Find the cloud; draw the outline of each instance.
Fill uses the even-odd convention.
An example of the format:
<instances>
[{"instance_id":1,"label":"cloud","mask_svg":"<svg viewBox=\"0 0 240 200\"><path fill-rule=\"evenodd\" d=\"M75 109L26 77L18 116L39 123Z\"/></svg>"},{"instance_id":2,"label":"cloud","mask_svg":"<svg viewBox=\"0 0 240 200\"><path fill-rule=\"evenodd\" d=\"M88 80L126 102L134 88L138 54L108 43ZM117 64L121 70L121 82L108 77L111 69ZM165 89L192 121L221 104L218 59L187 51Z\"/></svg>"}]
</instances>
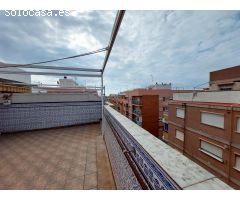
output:
<instances>
[{"instance_id":1,"label":"cloud","mask_svg":"<svg viewBox=\"0 0 240 200\"><path fill-rule=\"evenodd\" d=\"M116 93L123 90L140 87L144 87L152 83L152 76L154 82L171 82L174 87L178 87L191 88L197 85L208 81L210 71L232 66L239 65L240 61L240 42L239 38L240 32L240 11L127 11L124 18L104 75L104 82L107 94L112 93ZM65 17L7 17L0 11L0 60L12 63L25 63L50 59L72 55L105 47L108 43L115 17L117 11L76 11L73 16ZM99 54L73 60L63 61L55 63L53 65L82 67L101 68L105 53ZM99 85L100 81L96 79L78 78L79 83L90 85ZM32 76L34 81L39 80L43 82L55 83L58 77L48 78L41 76Z\"/></svg>"},{"instance_id":2,"label":"cloud","mask_svg":"<svg viewBox=\"0 0 240 200\"><path fill-rule=\"evenodd\" d=\"M40 83L45 84L57 85L57 81L60 79L58 77L54 77L39 75L35 76L37 75L32 75L31 77L33 85L34 83L36 84Z\"/></svg>"},{"instance_id":3,"label":"cloud","mask_svg":"<svg viewBox=\"0 0 240 200\"><path fill-rule=\"evenodd\" d=\"M74 55L102 48L107 46L115 16L116 11L76 11L73 16L57 17L6 17L4 11L0 11L0 60L5 62L14 63L28 63ZM56 62L50 64L57 66L98 68L102 67L103 60L105 52L70 60ZM51 84L55 83L58 77L36 76L32 76L33 81L39 81L45 83L49 82ZM80 83L94 84L95 85L97 81L84 78L78 78ZM33 71L29 69L26 71Z\"/></svg>"},{"instance_id":4,"label":"cloud","mask_svg":"<svg viewBox=\"0 0 240 200\"><path fill-rule=\"evenodd\" d=\"M215 70L240 64L240 51L239 47L240 43L239 37L240 29L239 11L127 11L120 32L113 50L109 64L106 72L107 80L111 85L110 93L121 91L114 85L119 83L126 84L125 88L135 85L135 87L146 86L152 83L151 74L154 78L154 82L172 82L174 87L180 87L191 88L197 85L208 81L209 72Z\"/></svg>"}]
</instances>

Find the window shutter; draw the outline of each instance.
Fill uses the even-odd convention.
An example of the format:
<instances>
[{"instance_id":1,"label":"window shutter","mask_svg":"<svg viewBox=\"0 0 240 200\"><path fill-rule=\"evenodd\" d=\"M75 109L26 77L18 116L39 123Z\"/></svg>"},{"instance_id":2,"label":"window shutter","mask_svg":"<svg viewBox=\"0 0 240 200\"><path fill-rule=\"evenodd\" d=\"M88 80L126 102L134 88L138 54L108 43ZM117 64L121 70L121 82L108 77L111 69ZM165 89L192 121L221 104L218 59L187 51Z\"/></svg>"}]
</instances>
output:
<instances>
[{"instance_id":1,"label":"window shutter","mask_svg":"<svg viewBox=\"0 0 240 200\"><path fill-rule=\"evenodd\" d=\"M240 170L240 156L236 156L235 167L236 169Z\"/></svg>"},{"instance_id":2,"label":"window shutter","mask_svg":"<svg viewBox=\"0 0 240 200\"><path fill-rule=\"evenodd\" d=\"M176 116L180 118L184 118L185 117L185 113L184 109L178 108L176 110Z\"/></svg>"},{"instance_id":3,"label":"window shutter","mask_svg":"<svg viewBox=\"0 0 240 200\"><path fill-rule=\"evenodd\" d=\"M208 152L209 153L215 155L213 156L217 156L217 157L222 159L223 157L223 150L221 148L207 142L203 141L201 141L201 149L202 149Z\"/></svg>"},{"instance_id":4,"label":"window shutter","mask_svg":"<svg viewBox=\"0 0 240 200\"><path fill-rule=\"evenodd\" d=\"M201 115L201 123L217 127L222 128L224 128L224 116L219 114L208 113L202 112Z\"/></svg>"},{"instance_id":5,"label":"window shutter","mask_svg":"<svg viewBox=\"0 0 240 200\"><path fill-rule=\"evenodd\" d=\"M239 132L240 134L240 118L237 118L237 132Z\"/></svg>"},{"instance_id":6,"label":"window shutter","mask_svg":"<svg viewBox=\"0 0 240 200\"><path fill-rule=\"evenodd\" d=\"M184 141L184 133L178 130L176 130L176 138L182 141Z\"/></svg>"}]
</instances>

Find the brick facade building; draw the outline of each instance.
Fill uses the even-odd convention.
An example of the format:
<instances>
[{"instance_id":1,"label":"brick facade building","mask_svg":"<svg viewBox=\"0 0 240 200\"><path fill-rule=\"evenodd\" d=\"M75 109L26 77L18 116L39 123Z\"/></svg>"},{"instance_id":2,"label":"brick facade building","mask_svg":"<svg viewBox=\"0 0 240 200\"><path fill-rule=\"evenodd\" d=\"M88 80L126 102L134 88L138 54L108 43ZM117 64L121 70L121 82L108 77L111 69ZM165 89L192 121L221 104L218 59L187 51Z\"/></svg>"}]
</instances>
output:
<instances>
[{"instance_id":1,"label":"brick facade building","mask_svg":"<svg viewBox=\"0 0 240 200\"><path fill-rule=\"evenodd\" d=\"M187 156L217 175L223 180L235 188L240 189L240 91L236 89L236 85L230 89L222 88L222 82L226 86L234 85L231 74L233 69L229 67L229 71L226 69L210 73L210 90L202 92L184 93L181 94L177 93L173 94L173 100L169 104L169 110L168 121L169 125L168 130L168 135L166 140L169 144L177 149ZM240 73L234 75L236 80L240 80ZM234 69L235 71L240 69L240 65L238 69ZM233 90L231 91L224 91L226 90Z\"/></svg>"},{"instance_id":2,"label":"brick facade building","mask_svg":"<svg viewBox=\"0 0 240 200\"><path fill-rule=\"evenodd\" d=\"M115 109L130 119L134 121L137 112L133 112L139 109L131 103L135 99L142 99L142 104L139 108L144 110L143 114L139 120L143 122L137 123L147 130L157 137L163 138L162 137L164 126L163 120L164 116L164 112L166 115L168 108L168 101L172 99L172 90L163 88L164 89L158 88L151 89L153 88L145 89L146 88L136 89L132 90L123 92L118 95L112 95L108 97L109 102L113 104ZM144 125L146 121L148 125Z\"/></svg>"}]
</instances>

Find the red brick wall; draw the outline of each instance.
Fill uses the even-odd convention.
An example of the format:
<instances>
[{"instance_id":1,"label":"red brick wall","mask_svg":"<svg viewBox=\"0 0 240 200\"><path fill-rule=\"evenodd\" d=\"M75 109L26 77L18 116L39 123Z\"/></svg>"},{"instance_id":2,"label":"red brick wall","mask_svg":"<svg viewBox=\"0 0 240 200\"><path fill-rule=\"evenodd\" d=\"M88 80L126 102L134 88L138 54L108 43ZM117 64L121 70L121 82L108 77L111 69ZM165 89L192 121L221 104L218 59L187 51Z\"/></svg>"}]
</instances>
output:
<instances>
[{"instance_id":1,"label":"red brick wall","mask_svg":"<svg viewBox=\"0 0 240 200\"><path fill-rule=\"evenodd\" d=\"M157 137L158 137L158 128L159 110L159 100L158 95L145 95L147 96L142 96L142 113L143 123L142 127Z\"/></svg>"},{"instance_id":2,"label":"red brick wall","mask_svg":"<svg viewBox=\"0 0 240 200\"><path fill-rule=\"evenodd\" d=\"M236 67L232 67L216 71L210 72L210 81L217 81L221 80L228 79L240 78L240 66L234 66Z\"/></svg>"},{"instance_id":3,"label":"red brick wall","mask_svg":"<svg viewBox=\"0 0 240 200\"><path fill-rule=\"evenodd\" d=\"M229 113L225 110L205 108L201 108L197 107L187 106L186 125L187 126L204 132L209 134L210 135L217 137L224 138L222 139L230 140L231 120L231 113ZM224 129L219 128L201 123L201 112L207 112L216 114L220 114L224 115Z\"/></svg>"},{"instance_id":4,"label":"red brick wall","mask_svg":"<svg viewBox=\"0 0 240 200\"><path fill-rule=\"evenodd\" d=\"M234 156L237 152L240 156L240 133L236 133L236 127L237 117L240 117L240 111L231 111L231 107L221 107L195 105L191 104L186 106L186 111L185 120L180 118L176 117L176 108L182 106L182 103L178 102L171 102L169 105L169 127L168 138L169 144L181 151L198 163L205 167L231 185L239 189L240 189L240 172L233 168L235 164L235 158ZM224 129L219 128L203 124L201 124L201 111L204 111L214 113L220 113L224 115ZM218 146L222 147L223 151L223 163L210 156L204 153L199 150L200 146L200 141L201 139L211 143ZM176 129L184 133L185 138L183 142L176 138ZM232 146L229 145L232 141Z\"/></svg>"},{"instance_id":5,"label":"red brick wall","mask_svg":"<svg viewBox=\"0 0 240 200\"><path fill-rule=\"evenodd\" d=\"M234 170L235 162L235 158L236 154L240 155L240 149L233 147L231 149L231 156L230 160L231 158L230 173L230 177L231 181L238 185L240 185L240 172L235 169Z\"/></svg>"}]
</instances>

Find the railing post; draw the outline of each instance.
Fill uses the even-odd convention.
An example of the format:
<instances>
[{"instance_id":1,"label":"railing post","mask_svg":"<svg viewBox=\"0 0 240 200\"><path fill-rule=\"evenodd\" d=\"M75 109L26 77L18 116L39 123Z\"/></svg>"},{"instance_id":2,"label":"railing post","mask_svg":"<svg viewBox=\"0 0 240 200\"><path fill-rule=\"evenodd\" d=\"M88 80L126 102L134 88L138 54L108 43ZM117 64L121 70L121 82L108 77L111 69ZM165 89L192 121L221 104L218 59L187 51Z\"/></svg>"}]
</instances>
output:
<instances>
[{"instance_id":1,"label":"railing post","mask_svg":"<svg viewBox=\"0 0 240 200\"><path fill-rule=\"evenodd\" d=\"M103 112L104 106L104 101L103 88L103 72L101 75L101 94L102 108L102 125L101 123L102 127L102 135L103 133L103 114L104 110Z\"/></svg>"}]
</instances>

